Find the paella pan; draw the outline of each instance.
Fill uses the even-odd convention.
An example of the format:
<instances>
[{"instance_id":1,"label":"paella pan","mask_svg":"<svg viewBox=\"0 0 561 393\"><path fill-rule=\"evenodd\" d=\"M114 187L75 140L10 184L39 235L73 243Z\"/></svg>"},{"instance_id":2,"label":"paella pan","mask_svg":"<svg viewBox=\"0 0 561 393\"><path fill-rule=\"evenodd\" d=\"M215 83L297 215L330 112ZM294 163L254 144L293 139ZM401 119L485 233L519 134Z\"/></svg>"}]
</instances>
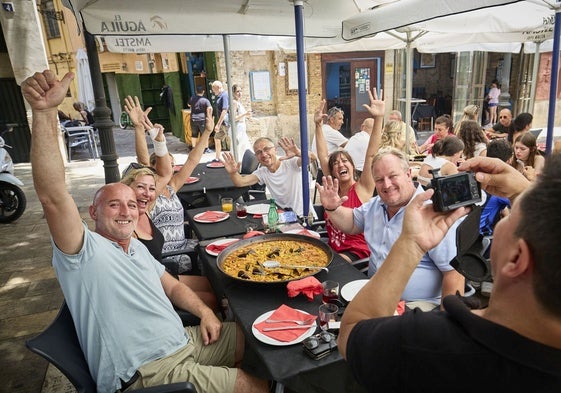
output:
<instances>
[{"instance_id":1,"label":"paella pan","mask_svg":"<svg viewBox=\"0 0 561 393\"><path fill-rule=\"evenodd\" d=\"M217 259L218 268L225 274L234 279L247 282L264 283L281 283L296 280L316 274L331 263L333 256L331 248L320 240L306 236L291 234L270 234L262 236L244 239L229 246L221 252ZM279 267L269 267L272 261L278 262Z\"/></svg>"}]
</instances>

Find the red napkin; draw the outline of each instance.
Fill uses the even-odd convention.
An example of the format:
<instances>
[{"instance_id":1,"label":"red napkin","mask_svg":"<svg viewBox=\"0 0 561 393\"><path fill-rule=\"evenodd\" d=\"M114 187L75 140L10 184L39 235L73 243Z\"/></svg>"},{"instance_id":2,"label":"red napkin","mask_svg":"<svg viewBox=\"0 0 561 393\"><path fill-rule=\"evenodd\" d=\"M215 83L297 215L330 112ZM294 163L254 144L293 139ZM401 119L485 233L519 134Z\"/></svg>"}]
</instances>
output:
<instances>
[{"instance_id":1,"label":"red napkin","mask_svg":"<svg viewBox=\"0 0 561 393\"><path fill-rule=\"evenodd\" d=\"M276 340L284 342L289 342L294 340L305 334L308 330L303 328L272 331L263 331L263 328L298 327L302 326L292 322L278 322L270 323L263 321L253 326L263 334ZM312 325L316 319L315 315L304 313L285 305L282 305L272 313L267 319L274 320L293 320L304 321L308 325Z\"/></svg>"},{"instance_id":2,"label":"red napkin","mask_svg":"<svg viewBox=\"0 0 561 393\"><path fill-rule=\"evenodd\" d=\"M253 237L258 236L264 235L264 232L260 231L251 231L247 233L242 237L245 239Z\"/></svg>"},{"instance_id":3,"label":"red napkin","mask_svg":"<svg viewBox=\"0 0 561 393\"><path fill-rule=\"evenodd\" d=\"M199 220L210 221L218 220L224 218L228 213L216 211L206 211L195 217Z\"/></svg>"},{"instance_id":4,"label":"red napkin","mask_svg":"<svg viewBox=\"0 0 561 393\"><path fill-rule=\"evenodd\" d=\"M199 180L199 178L197 177L189 177L186 179L186 183L188 184L193 183Z\"/></svg>"},{"instance_id":5,"label":"red napkin","mask_svg":"<svg viewBox=\"0 0 561 393\"><path fill-rule=\"evenodd\" d=\"M396 311L398 315L402 315L405 311L406 306L405 305L405 300L404 302L403 300L399 302L396 308Z\"/></svg>"},{"instance_id":6,"label":"red napkin","mask_svg":"<svg viewBox=\"0 0 561 393\"><path fill-rule=\"evenodd\" d=\"M224 164L221 162L212 162L208 164L207 163L207 167L219 168L224 167Z\"/></svg>"},{"instance_id":7,"label":"red napkin","mask_svg":"<svg viewBox=\"0 0 561 393\"><path fill-rule=\"evenodd\" d=\"M207 250L214 253L219 253L227 247L236 242L240 240L236 239L231 241L220 244L210 244L206 247L206 251Z\"/></svg>"},{"instance_id":8,"label":"red napkin","mask_svg":"<svg viewBox=\"0 0 561 393\"><path fill-rule=\"evenodd\" d=\"M182 165L175 165L173 169L174 169L174 172L178 172L180 169L181 171Z\"/></svg>"},{"instance_id":9,"label":"red napkin","mask_svg":"<svg viewBox=\"0 0 561 393\"><path fill-rule=\"evenodd\" d=\"M313 276L310 276L299 280L292 281L287 284L288 296L290 297L294 297L301 293L307 296L308 300L312 302L314 295L322 294L323 290L322 284Z\"/></svg>"}]
</instances>

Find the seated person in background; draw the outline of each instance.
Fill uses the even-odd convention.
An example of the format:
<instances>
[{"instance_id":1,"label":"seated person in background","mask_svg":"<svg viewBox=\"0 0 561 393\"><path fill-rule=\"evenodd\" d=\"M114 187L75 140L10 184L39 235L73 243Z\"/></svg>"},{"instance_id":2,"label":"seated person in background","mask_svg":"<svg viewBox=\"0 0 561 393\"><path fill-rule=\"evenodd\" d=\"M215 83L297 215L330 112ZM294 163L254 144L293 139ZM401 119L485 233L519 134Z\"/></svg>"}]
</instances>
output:
<instances>
[{"instance_id":1,"label":"seated person in background","mask_svg":"<svg viewBox=\"0 0 561 393\"><path fill-rule=\"evenodd\" d=\"M461 123L457 136L463 141L464 145L463 158L467 159L479 156L485 156L487 147L487 138L477 122L472 120L466 120Z\"/></svg>"},{"instance_id":2,"label":"seated person in background","mask_svg":"<svg viewBox=\"0 0 561 393\"><path fill-rule=\"evenodd\" d=\"M425 158L418 174L417 179L422 186L429 186L433 176L428 170L440 168L440 174L444 176L455 174L458 172L457 167L458 162L460 162L464 147L464 144L460 138L453 136L449 136L436 142L432 149L432 153Z\"/></svg>"},{"instance_id":3,"label":"seated person in background","mask_svg":"<svg viewBox=\"0 0 561 393\"><path fill-rule=\"evenodd\" d=\"M396 121L400 122L402 128L401 133L403 145L405 146L407 145L406 140L408 137L409 141L409 149L405 152L410 155L417 153L418 148L416 140L416 135L412 127L406 124L402 119L402 115L400 111L396 110L392 110L388 117L388 121Z\"/></svg>"},{"instance_id":4,"label":"seated person in background","mask_svg":"<svg viewBox=\"0 0 561 393\"><path fill-rule=\"evenodd\" d=\"M369 262L368 277L376 276L376 272L381 268L391 248L401 233L405 208L415 196L423 192L423 188L414 186L408 161L404 153L395 149L382 149L373 157L372 170L378 196L359 207L353 209L342 206L345 201L338 193L338 180L330 177L324 178L323 185L316 185L319 191L321 202L334 226L347 234L357 234L363 232L371 253ZM456 229L459 221L450 228L442 241L437 243L425 252L418 267L414 271L400 295L410 309L418 307L425 311L431 310L440 305L442 297L459 291L463 295L465 281L463 277L448 264L456 255Z\"/></svg>"},{"instance_id":5,"label":"seated person in background","mask_svg":"<svg viewBox=\"0 0 561 393\"><path fill-rule=\"evenodd\" d=\"M479 310L469 310L458 296L449 296L443 300L444 311L428 313L414 312L393 316L401 294L425 252L441 242L451 225L468 212L465 207L446 213L435 213L430 204L426 204L434 191L429 190L416 197L406 210L402 233L395 243L380 270L360 291L348 305L342 318L337 347L349 365L358 382L372 392L394 392L469 393L477 386L488 392L558 392L561 388L561 296L559 281L561 274L561 249L558 242L561 237L559 198L561 191L561 155L555 154L549 157L541 177L528 190L529 182L506 163L484 157L477 157L461 164L458 170L473 170L485 191L514 201L511 215L496 226L490 257L494 283L488 308Z\"/></svg>"},{"instance_id":6,"label":"seated person in background","mask_svg":"<svg viewBox=\"0 0 561 393\"><path fill-rule=\"evenodd\" d=\"M454 134L457 135L459 134L460 127L463 121L470 120L477 121L479 107L476 105L469 105L464 108L462 117L461 118L456 124L454 127Z\"/></svg>"},{"instance_id":7,"label":"seated person in background","mask_svg":"<svg viewBox=\"0 0 561 393\"><path fill-rule=\"evenodd\" d=\"M154 127L148 118L151 108L143 110L137 97L127 96L125 100L125 109L135 127L135 144L138 162L146 166L150 165L155 168L158 174L156 178L155 203L148 213L153 223L164 236L163 253L194 248L198 242L192 239L186 239L184 227L184 209L176 192L184 185L184 180L188 178L200 160L213 128L213 117L207 117L205 130L201 136L199 142L189 154L187 161L179 171L174 174L172 156L168 153L164 136L161 141L155 139L158 133L154 133ZM207 277L189 274L193 270L192 261L187 253L165 258L166 262L172 261L176 264L178 279L203 296L205 301L212 305L217 301ZM148 131L154 147L154 152L152 160L149 156L145 133Z\"/></svg>"},{"instance_id":8,"label":"seated person in background","mask_svg":"<svg viewBox=\"0 0 561 393\"><path fill-rule=\"evenodd\" d=\"M494 195L488 195L487 200L483 206L480 221L480 233L483 235L492 235L495 226L499 219L509 214L511 205L509 200L510 199ZM491 141L487 148L487 157L493 158L497 158L507 163L510 163L512 156L512 147L506 138L499 138Z\"/></svg>"},{"instance_id":9,"label":"seated person in background","mask_svg":"<svg viewBox=\"0 0 561 393\"><path fill-rule=\"evenodd\" d=\"M222 156L225 167L236 187L247 187L255 184L266 185L272 197L280 208L291 208L299 217L303 216L302 185L301 152L292 139L284 137L279 140L279 146L285 151L286 156L279 158L276 154L276 147L273 141L267 137L261 137L254 142L253 149L260 165L252 174L242 176L239 172L240 166L231 152L224 152ZM309 211L317 218L311 199L305 203L308 203ZM315 159L315 155L311 155L310 160Z\"/></svg>"},{"instance_id":10,"label":"seated person in background","mask_svg":"<svg viewBox=\"0 0 561 393\"><path fill-rule=\"evenodd\" d=\"M533 115L529 113L525 112L520 114L513 120L513 129L511 134L510 132L508 136L508 140L512 145L517 138L520 134L528 132L532 127Z\"/></svg>"},{"instance_id":11,"label":"seated person in background","mask_svg":"<svg viewBox=\"0 0 561 393\"><path fill-rule=\"evenodd\" d=\"M184 381L193 382L198 392L268 392L268 383L233 367L241 362L244 342L242 333L234 323L221 323L210 308L205 305L191 289L174 278L152 257L144 245L132 237L138 221L138 206L135 194L130 187L120 183L106 184L96 192L89 213L95 224L95 231L89 230L81 217L77 206L66 188L64 165L57 142L57 107L65 97L74 75L68 72L60 82L49 69L22 81L22 94L32 108L33 125L31 158L34 186L42 205L52 238L53 265L75 325L77 335L91 374L99 392L115 392L131 380L130 389ZM202 324L184 328L172 304L199 317Z\"/></svg>"},{"instance_id":12,"label":"seated person in background","mask_svg":"<svg viewBox=\"0 0 561 393\"><path fill-rule=\"evenodd\" d=\"M524 175L528 180L533 181L539 176L544 166L545 159L539 152L537 147L536 138L533 134L527 132L518 136L514 144L514 156L511 165Z\"/></svg>"},{"instance_id":13,"label":"seated person in background","mask_svg":"<svg viewBox=\"0 0 561 393\"><path fill-rule=\"evenodd\" d=\"M434 134L430 137L419 147L418 152L421 154L430 154L432 147L436 141L445 137L449 135L453 135L453 124L451 119L448 115L444 115L438 117L435 121L435 127Z\"/></svg>"},{"instance_id":14,"label":"seated person in background","mask_svg":"<svg viewBox=\"0 0 561 393\"><path fill-rule=\"evenodd\" d=\"M327 141L328 151L329 154L345 147L348 141L342 134L340 130L342 126L344 118L344 114L343 110L337 107L333 107L328 110L327 115L326 123L322 125L322 129L326 143ZM311 149L314 154L317 154L316 150L316 142L314 137Z\"/></svg>"},{"instance_id":15,"label":"seated person in background","mask_svg":"<svg viewBox=\"0 0 561 393\"><path fill-rule=\"evenodd\" d=\"M369 138L364 158L364 170L359 179L355 181L353 160L345 150L328 153L321 129L323 108L326 100L323 100L314 117L316 126L315 131L315 138L317 145L318 157L323 173L328 174L339 181L338 195L345 199L343 206L351 208L360 206L371 199L375 188L374 180L372 176L372 158L379 148L385 105L385 101L378 98L375 88L372 94L369 90L370 105L363 105L374 118L369 123L373 125L375 129L369 130ZM350 262L367 257L371 254L362 233L352 234L347 234L335 228L329 219L329 212L325 212L325 217L328 236L328 244L346 260Z\"/></svg>"},{"instance_id":16,"label":"seated person in background","mask_svg":"<svg viewBox=\"0 0 561 393\"><path fill-rule=\"evenodd\" d=\"M405 144L404 139L402 136L402 131L403 129L401 123L396 121L388 121L385 125L383 129L381 140L381 148L394 148L399 150L405 152Z\"/></svg>"},{"instance_id":17,"label":"seated person in background","mask_svg":"<svg viewBox=\"0 0 561 393\"><path fill-rule=\"evenodd\" d=\"M94 119L92 113L88 111L84 103L80 102L76 102L73 104L73 108L80 114L80 120L86 125L92 125L92 127L94 123Z\"/></svg>"},{"instance_id":18,"label":"seated person in background","mask_svg":"<svg viewBox=\"0 0 561 393\"><path fill-rule=\"evenodd\" d=\"M355 172L358 178L362 172L364 167L365 157L374 124L374 119L368 118L361 123L360 131L354 134L349 140L344 150L350 155L354 163ZM317 150L317 132L314 137L316 142L316 152ZM317 123L316 125L316 131L317 129Z\"/></svg>"},{"instance_id":19,"label":"seated person in background","mask_svg":"<svg viewBox=\"0 0 561 393\"><path fill-rule=\"evenodd\" d=\"M491 129L487 130L487 135L490 139L507 137L513 133L514 129L514 125L512 121L512 113L510 109L504 108L499 113L499 122L493 125Z\"/></svg>"}]
</instances>

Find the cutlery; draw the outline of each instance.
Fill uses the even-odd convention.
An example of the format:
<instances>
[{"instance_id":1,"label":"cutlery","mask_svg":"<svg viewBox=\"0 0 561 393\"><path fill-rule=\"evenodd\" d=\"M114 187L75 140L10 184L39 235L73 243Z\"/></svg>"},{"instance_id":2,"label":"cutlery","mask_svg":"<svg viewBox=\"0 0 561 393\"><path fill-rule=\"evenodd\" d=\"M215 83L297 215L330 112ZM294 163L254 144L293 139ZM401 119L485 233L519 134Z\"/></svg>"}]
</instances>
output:
<instances>
[{"instance_id":1,"label":"cutlery","mask_svg":"<svg viewBox=\"0 0 561 393\"><path fill-rule=\"evenodd\" d=\"M280 320L268 319L264 321L267 323L294 323L300 325L306 325L310 323L310 321L315 320L315 318L311 318L307 320L289 320L291 319L284 320Z\"/></svg>"},{"instance_id":2,"label":"cutlery","mask_svg":"<svg viewBox=\"0 0 561 393\"><path fill-rule=\"evenodd\" d=\"M261 330L264 331L276 331L285 330L304 329L308 329L312 327L315 327L315 324L310 324L312 325L303 325L305 326L300 325L296 326L276 327L272 327L270 328L266 327Z\"/></svg>"},{"instance_id":3,"label":"cutlery","mask_svg":"<svg viewBox=\"0 0 561 393\"><path fill-rule=\"evenodd\" d=\"M302 269L319 270L323 270L327 273L329 272L328 268L324 267L315 266L293 265L281 265L280 262L273 260L267 260L262 263L262 265L266 268L289 268Z\"/></svg>"}]
</instances>

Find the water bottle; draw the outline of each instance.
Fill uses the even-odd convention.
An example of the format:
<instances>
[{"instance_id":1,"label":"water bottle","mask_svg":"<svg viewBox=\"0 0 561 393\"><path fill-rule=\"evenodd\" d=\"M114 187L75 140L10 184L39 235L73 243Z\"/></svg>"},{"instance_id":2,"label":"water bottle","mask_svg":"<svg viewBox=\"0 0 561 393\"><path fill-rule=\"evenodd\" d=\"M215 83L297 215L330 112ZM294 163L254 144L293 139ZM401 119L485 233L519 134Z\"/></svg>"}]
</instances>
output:
<instances>
[{"instance_id":1,"label":"water bottle","mask_svg":"<svg viewBox=\"0 0 561 393\"><path fill-rule=\"evenodd\" d=\"M270 203L267 220L268 222L269 230L271 233L275 233L277 228L279 218L274 198L270 198Z\"/></svg>"}]
</instances>

